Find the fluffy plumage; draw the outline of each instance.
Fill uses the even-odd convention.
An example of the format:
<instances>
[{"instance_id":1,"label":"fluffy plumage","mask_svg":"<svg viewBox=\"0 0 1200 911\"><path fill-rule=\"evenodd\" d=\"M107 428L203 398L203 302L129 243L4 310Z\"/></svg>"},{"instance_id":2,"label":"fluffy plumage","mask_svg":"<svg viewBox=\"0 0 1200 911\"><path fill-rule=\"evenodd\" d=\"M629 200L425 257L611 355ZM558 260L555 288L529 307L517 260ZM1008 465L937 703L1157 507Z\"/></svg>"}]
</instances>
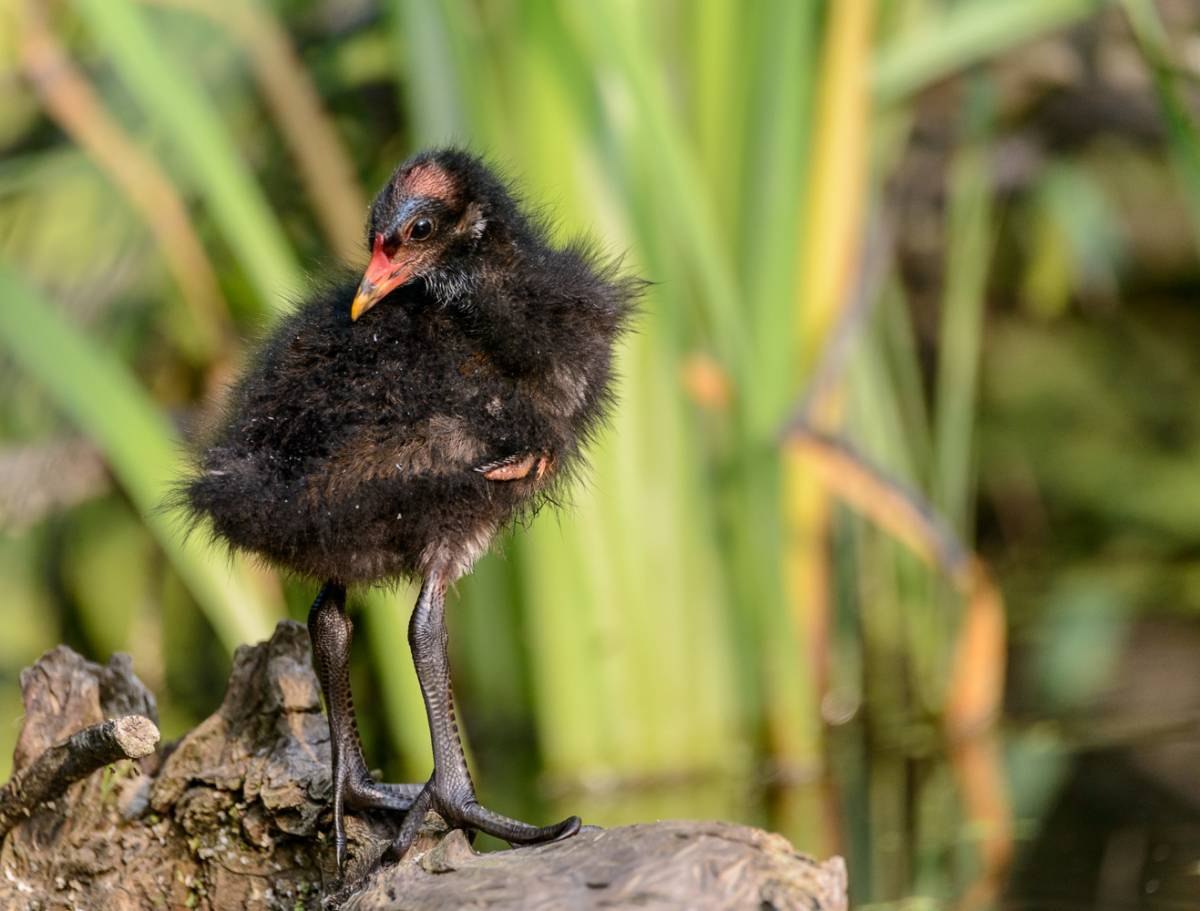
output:
<instances>
[{"instance_id":1,"label":"fluffy plumage","mask_svg":"<svg viewBox=\"0 0 1200 911\"><path fill-rule=\"evenodd\" d=\"M611 397L613 344L627 323L642 285L580 243L557 249L548 242L544 226L527 216L509 191L479 159L458 151L443 150L414 158L400 167L372 205L367 241L402 235L416 212L432 219L434 235L413 250L414 277L352 322L353 281L340 281L316 293L272 331L233 391L219 427L199 457L195 475L186 484L182 495L194 518L209 517L218 537L302 575L349 585L426 574L433 565L450 566L452 576L466 571L503 525L543 500L579 460L581 445L600 424Z\"/></svg>"}]
</instances>

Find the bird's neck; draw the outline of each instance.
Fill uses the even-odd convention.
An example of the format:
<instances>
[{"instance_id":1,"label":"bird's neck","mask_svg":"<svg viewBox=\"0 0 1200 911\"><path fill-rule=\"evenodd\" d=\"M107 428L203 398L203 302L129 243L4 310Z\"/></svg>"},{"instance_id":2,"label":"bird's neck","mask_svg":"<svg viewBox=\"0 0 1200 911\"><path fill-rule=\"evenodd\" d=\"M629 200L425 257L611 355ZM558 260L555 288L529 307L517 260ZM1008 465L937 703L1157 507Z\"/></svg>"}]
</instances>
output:
<instances>
[{"instance_id":1,"label":"bird's neck","mask_svg":"<svg viewBox=\"0 0 1200 911\"><path fill-rule=\"evenodd\" d=\"M463 257L462 261L441 267L424 278L427 292L438 304L447 309L468 311L487 300L496 300L508 297L507 288L514 275L520 275L528 244L523 233L506 224L489 224L468 257Z\"/></svg>"}]
</instances>

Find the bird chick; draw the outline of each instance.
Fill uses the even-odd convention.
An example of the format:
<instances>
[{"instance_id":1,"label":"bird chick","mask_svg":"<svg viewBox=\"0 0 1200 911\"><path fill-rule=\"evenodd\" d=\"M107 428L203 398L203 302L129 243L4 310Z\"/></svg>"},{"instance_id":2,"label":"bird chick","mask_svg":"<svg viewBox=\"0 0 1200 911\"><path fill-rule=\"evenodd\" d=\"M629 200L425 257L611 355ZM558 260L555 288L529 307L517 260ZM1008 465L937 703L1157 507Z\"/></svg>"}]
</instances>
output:
<instances>
[{"instance_id":1,"label":"bird chick","mask_svg":"<svg viewBox=\"0 0 1200 911\"><path fill-rule=\"evenodd\" d=\"M366 234L371 259L360 282L333 282L280 322L253 357L181 495L194 520L209 519L218 538L291 571L325 582L308 616L315 661L328 709L332 744L335 841L339 867L345 862L344 811L380 809L407 813L392 852L399 857L413 840L427 809L434 808L453 826L484 831L513 843L535 843L571 835L579 828L577 816L540 829L481 808L465 764L454 718L444 622L444 591L487 550L498 530L546 501L579 463L581 448L600 425L612 400L612 348L629 321L643 283L604 261L587 244L551 245L545 224L527 215L506 185L480 159L457 149L420 153L400 166L372 204ZM417 577L423 584L409 626L409 641L426 705L433 743L434 773L424 785L389 785L371 780L358 738L347 670L352 627L345 610L346 586Z\"/></svg>"}]
</instances>

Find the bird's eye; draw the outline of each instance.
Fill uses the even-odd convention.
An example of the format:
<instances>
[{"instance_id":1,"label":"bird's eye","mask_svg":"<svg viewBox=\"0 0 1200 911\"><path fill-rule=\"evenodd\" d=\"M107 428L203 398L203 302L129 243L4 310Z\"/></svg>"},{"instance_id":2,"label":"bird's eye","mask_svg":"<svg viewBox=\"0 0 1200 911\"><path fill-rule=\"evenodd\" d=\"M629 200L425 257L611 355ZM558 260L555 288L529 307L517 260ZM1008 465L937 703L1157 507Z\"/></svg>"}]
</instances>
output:
<instances>
[{"instance_id":1,"label":"bird's eye","mask_svg":"<svg viewBox=\"0 0 1200 911\"><path fill-rule=\"evenodd\" d=\"M410 225L408 236L411 241L421 241L426 239L433 233L434 225L431 219L427 218L418 218Z\"/></svg>"}]
</instances>

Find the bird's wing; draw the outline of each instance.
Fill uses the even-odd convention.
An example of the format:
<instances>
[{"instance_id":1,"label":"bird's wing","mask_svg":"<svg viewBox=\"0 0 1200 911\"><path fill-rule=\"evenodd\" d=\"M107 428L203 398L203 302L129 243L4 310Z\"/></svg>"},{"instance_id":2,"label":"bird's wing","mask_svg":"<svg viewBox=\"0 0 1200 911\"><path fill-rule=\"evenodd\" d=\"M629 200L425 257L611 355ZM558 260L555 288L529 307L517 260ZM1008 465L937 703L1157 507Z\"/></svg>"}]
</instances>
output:
<instances>
[{"instance_id":1,"label":"bird's wing","mask_svg":"<svg viewBox=\"0 0 1200 911\"><path fill-rule=\"evenodd\" d=\"M553 458L545 453L518 453L475 467L475 471L492 481L512 481L525 479L532 473L536 479L541 479L553 465Z\"/></svg>"},{"instance_id":2,"label":"bird's wing","mask_svg":"<svg viewBox=\"0 0 1200 911\"><path fill-rule=\"evenodd\" d=\"M392 428L370 427L352 435L336 450L323 472L327 483L353 486L365 480L449 476L471 471L488 456L488 446L470 431L465 420L456 417L439 415L406 427L398 432Z\"/></svg>"}]
</instances>

